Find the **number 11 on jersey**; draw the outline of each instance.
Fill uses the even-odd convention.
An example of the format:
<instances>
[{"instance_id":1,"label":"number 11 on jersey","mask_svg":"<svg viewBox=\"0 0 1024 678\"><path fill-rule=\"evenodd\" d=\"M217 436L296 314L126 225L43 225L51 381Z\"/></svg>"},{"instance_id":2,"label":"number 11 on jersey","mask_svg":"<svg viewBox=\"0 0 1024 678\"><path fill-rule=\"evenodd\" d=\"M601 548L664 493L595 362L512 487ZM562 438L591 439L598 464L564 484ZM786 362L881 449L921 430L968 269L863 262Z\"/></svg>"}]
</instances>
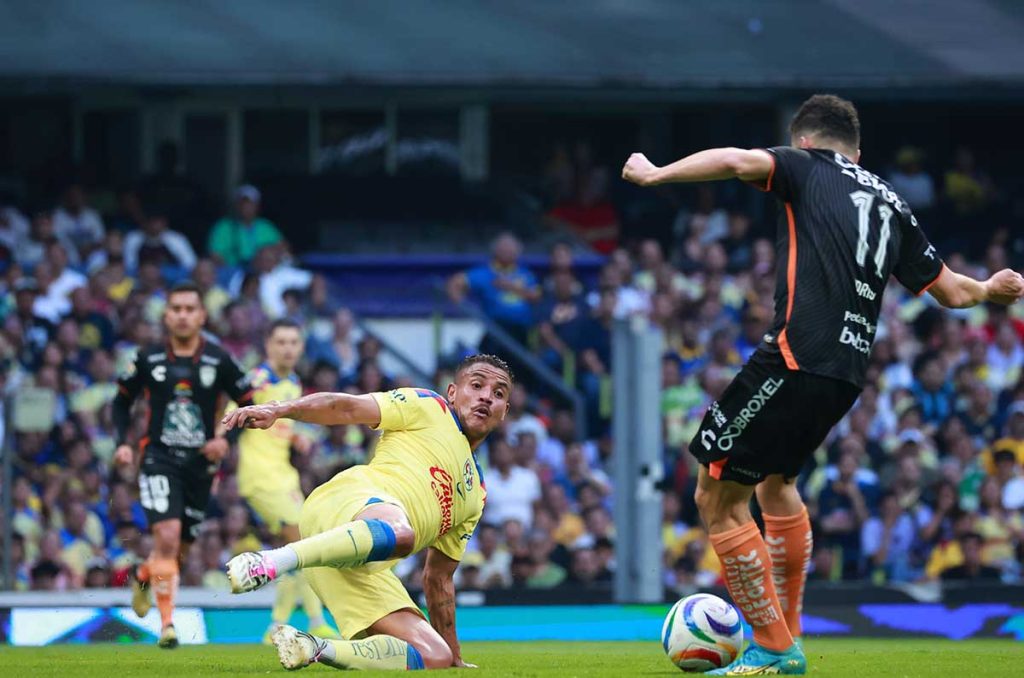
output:
<instances>
[{"instance_id":1,"label":"number 11 on jersey","mask_svg":"<svg viewBox=\"0 0 1024 678\"><path fill-rule=\"evenodd\" d=\"M856 260L859 266L864 268L869 248L868 238L870 230L870 212L876 198L874 194L864 191L856 191L850 194L850 198L858 210L859 234L856 252ZM883 203L878 206L878 212L881 222L880 236L877 250L873 259L878 277L884 278L884 267L891 229L891 219L894 213L891 207Z\"/></svg>"}]
</instances>

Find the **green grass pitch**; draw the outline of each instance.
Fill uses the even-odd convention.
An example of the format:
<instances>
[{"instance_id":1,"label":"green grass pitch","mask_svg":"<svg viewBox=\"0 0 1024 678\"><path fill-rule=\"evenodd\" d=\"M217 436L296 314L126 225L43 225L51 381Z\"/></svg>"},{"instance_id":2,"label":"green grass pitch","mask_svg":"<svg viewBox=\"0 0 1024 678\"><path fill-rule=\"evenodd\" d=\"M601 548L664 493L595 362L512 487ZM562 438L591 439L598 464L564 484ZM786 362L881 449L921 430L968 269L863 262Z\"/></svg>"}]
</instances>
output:
<instances>
[{"instance_id":1,"label":"green grass pitch","mask_svg":"<svg viewBox=\"0 0 1024 678\"><path fill-rule=\"evenodd\" d=\"M106 645L31 648L0 647L0 675L13 678L36 678L42 676L78 677L151 678L158 676L232 676L285 675L272 648L248 645L192 646L166 652L155 647ZM930 676L1020 675L1024 644L1010 640L930 640L808 639L809 676ZM648 676L679 676L683 674L670 664L657 643L625 642L582 643L562 642L481 642L464 644L464 657L481 668L469 673L474 677L508 676L597 677ZM333 670L320 665L304 669L304 674L329 675ZM392 675L386 673L368 672L360 675Z\"/></svg>"}]
</instances>

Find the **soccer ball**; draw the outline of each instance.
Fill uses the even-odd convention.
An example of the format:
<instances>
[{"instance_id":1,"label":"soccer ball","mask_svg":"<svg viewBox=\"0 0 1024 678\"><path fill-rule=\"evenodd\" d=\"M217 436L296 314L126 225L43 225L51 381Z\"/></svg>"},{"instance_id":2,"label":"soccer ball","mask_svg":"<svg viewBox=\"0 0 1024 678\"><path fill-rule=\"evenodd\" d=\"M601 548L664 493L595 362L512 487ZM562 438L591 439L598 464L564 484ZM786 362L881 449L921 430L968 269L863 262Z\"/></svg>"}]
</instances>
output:
<instances>
[{"instance_id":1,"label":"soccer ball","mask_svg":"<svg viewBox=\"0 0 1024 678\"><path fill-rule=\"evenodd\" d=\"M706 594L694 594L679 601L671 608L664 622L662 632L662 645L669 658L677 667L686 672L703 672L728 665L736 658L743 643L743 631L740 616L734 607L717 596Z\"/></svg>"}]
</instances>

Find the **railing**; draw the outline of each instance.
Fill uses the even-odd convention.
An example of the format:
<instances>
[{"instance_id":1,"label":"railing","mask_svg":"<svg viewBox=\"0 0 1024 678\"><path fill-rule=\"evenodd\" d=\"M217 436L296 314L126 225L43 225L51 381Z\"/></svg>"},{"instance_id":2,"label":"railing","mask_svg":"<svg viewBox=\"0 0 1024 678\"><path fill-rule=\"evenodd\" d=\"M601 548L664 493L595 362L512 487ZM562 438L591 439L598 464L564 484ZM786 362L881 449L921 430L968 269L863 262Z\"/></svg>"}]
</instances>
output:
<instances>
[{"instance_id":1,"label":"railing","mask_svg":"<svg viewBox=\"0 0 1024 678\"><path fill-rule=\"evenodd\" d=\"M502 350L514 357L517 363L572 407L574 416L576 438L583 441L586 437L586 411L583 396L564 381L562 376L543 363L540 359L488 316L475 304L469 301L452 304L455 309L481 323L489 337L501 346ZM447 297L443 283L439 282L435 285L436 303L434 316L435 322L435 350L440 353L440 342L437 338L440 333L440 325L443 321L443 310Z\"/></svg>"},{"instance_id":2,"label":"railing","mask_svg":"<svg viewBox=\"0 0 1024 678\"><path fill-rule=\"evenodd\" d=\"M357 327L366 335L372 337L380 344L382 349L398 362L406 369L417 384L429 385L433 385L433 376L428 374L409 357L381 334L374 331L369 326L362 318L356 318L355 322Z\"/></svg>"}]
</instances>

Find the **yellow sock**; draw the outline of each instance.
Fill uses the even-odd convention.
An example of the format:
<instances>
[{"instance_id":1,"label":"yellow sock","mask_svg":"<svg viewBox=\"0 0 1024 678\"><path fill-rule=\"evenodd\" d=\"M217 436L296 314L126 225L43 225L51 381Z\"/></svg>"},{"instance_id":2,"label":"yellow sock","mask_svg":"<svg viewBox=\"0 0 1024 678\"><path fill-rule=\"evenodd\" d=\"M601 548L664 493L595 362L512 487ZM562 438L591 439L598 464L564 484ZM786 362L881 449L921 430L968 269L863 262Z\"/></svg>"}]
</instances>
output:
<instances>
[{"instance_id":1,"label":"yellow sock","mask_svg":"<svg viewBox=\"0 0 1024 678\"><path fill-rule=\"evenodd\" d=\"M304 575L300 573L297 577L297 588L300 599L301 598L302 606L309 620L310 628L322 625L324 622L322 602L310 586Z\"/></svg>"},{"instance_id":2,"label":"yellow sock","mask_svg":"<svg viewBox=\"0 0 1024 678\"><path fill-rule=\"evenodd\" d=\"M419 652L405 641L388 635L376 635L365 639L353 641L335 640L326 640L328 646L318 661L336 668L362 670L415 670L424 668L423 659Z\"/></svg>"},{"instance_id":3,"label":"yellow sock","mask_svg":"<svg viewBox=\"0 0 1024 678\"><path fill-rule=\"evenodd\" d=\"M346 568L362 565L367 562L388 560L395 548L395 534L390 525L382 520L372 519L353 521L290 544L289 548L297 555L299 568L316 567L321 566L325 567Z\"/></svg>"},{"instance_id":4,"label":"yellow sock","mask_svg":"<svg viewBox=\"0 0 1024 678\"><path fill-rule=\"evenodd\" d=\"M299 591L299 586L307 586L304 580L300 581L299 576L292 572L279 578L275 581L276 591L275 599L272 609L272 621L277 624L283 624L288 622L295 608Z\"/></svg>"}]
</instances>

